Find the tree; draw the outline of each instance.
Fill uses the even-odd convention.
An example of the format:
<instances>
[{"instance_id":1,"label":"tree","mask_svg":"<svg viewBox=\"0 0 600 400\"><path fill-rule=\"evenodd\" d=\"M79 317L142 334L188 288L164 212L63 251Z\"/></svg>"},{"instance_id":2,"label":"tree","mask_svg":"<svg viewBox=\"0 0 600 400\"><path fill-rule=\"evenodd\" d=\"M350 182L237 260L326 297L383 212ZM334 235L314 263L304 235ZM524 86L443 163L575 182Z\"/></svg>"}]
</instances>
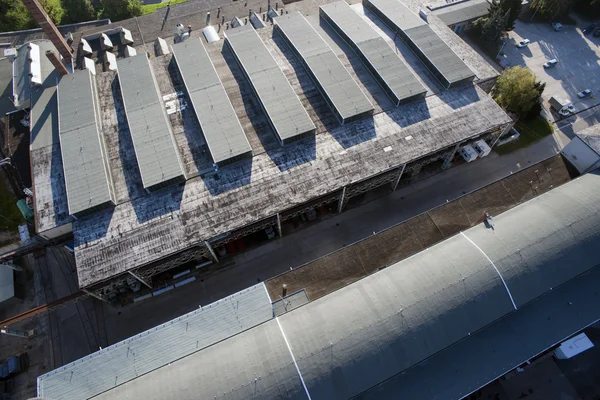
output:
<instances>
[{"instance_id":1,"label":"tree","mask_svg":"<svg viewBox=\"0 0 600 400\"><path fill-rule=\"evenodd\" d=\"M568 13L574 2L574 0L532 0L530 7L532 9L536 12L547 18L555 18Z\"/></svg>"},{"instance_id":2,"label":"tree","mask_svg":"<svg viewBox=\"0 0 600 400\"><path fill-rule=\"evenodd\" d=\"M142 4L140 0L102 0L102 4L103 8L102 13L102 18L109 18L113 21L117 21L134 17L142 15Z\"/></svg>"},{"instance_id":3,"label":"tree","mask_svg":"<svg viewBox=\"0 0 600 400\"><path fill-rule=\"evenodd\" d=\"M492 95L498 104L507 110L516 113L521 117L530 118L536 116L539 112L540 108L538 107L541 103L540 98L545 88L545 83L537 81L535 74L528 69L520 66L516 66L511 68L504 70L497 79L496 84L492 90ZM537 110L537 114L532 116L531 110Z\"/></svg>"},{"instance_id":4,"label":"tree","mask_svg":"<svg viewBox=\"0 0 600 400\"><path fill-rule=\"evenodd\" d=\"M506 28L509 15L508 12L504 12L497 1L493 0L488 16L477 19L474 24L480 35L483 42L488 45L495 45Z\"/></svg>"},{"instance_id":5,"label":"tree","mask_svg":"<svg viewBox=\"0 0 600 400\"><path fill-rule=\"evenodd\" d=\"M521 12L522 0L500 0L499 6L502 10L504 14L508 13L507 21L506 22L505 31L510 31L514 29L516 20L517 20Z\"/></svg>"},{"instance_id":6,"label":"tree","mask_svg":"<svg viewBox=\"0 0 600 400\"><path fill-rule=\"evenodd\" d=\"M36 28L38 27L36 22L20 0L0 0L0 32L12 31ZM61 5L60 0L40 0L41 4L55 24L60 24L64 13L64 10Z\"/></svg>"},{"instance_id":7,"label":"tree","mask_svg":"<svg viewBox=\"0 0 600 400\"><path fill-rule=\"evenodd\" d=\"M65 11L65 15L62 23L74 23L90 21L96 19L96 13L90 1L91 0L62 0L62 5Z\"/></svg>"}]
</instances>

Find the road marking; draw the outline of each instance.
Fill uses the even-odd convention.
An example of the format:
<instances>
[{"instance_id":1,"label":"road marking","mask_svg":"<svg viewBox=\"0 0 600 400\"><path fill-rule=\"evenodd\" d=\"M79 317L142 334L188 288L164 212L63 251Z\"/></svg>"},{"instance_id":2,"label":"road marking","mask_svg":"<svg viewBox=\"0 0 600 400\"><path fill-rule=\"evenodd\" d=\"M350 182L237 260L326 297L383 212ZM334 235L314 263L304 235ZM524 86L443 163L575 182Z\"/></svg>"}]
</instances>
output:
<instances>
[{"instance_id":1,"label":"road marking","mask_svg":"<svg viewBox=\"0 0 600 400\"><path fill-rule=\"evenodd\" d=\"M496 271L502 282L508 294L513 306L516 311L517 307L509 289L502 275L493 262L481 248L462 232L460 232L463 237L464 237L483 254L486 258L489 261Z\"/></svg>"},{"instance_id":2,"label":"road marking","mask_svg":"<svg viewBox=\"0 0 600 400\"><path fill-rule=\"evenodd\" d=\"M309 400L311 400L311 397L308 390L302 375L293 353L286 336L278 318L279 317L275 317L276 320L281 332L292 359L301 381L305 391Z\"/></svg>"}]
</instances>

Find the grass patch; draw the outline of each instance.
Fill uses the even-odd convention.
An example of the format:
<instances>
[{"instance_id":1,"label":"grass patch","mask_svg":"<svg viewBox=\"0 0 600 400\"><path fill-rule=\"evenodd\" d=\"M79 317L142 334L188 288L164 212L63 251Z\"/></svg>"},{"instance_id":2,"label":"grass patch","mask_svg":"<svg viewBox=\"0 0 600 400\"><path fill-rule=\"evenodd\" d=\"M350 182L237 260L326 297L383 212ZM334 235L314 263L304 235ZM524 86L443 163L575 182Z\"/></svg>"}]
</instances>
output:
<instances>
[{"instance_id":1,"label":"grass patch","mask_svg":"<svg viewBox=\"0 0 600 400\"><path fill-rule=\"evenodd\" d=\"M187 0L169 0L171 1L152 4L147 4L142 6L142 9L143 15L150 14L155 12L159 9L167 7L167 5L173 5L183 3L189 1Z\"/></svg>"},{"instance_id":2,"label":"grass patch","mask_svg":"<svg viewBox=\"0 0 600 400\"><path fill-rule=\"evenodd\" d=\"M22 215L16 204L17 200L13 195L11 190L7 186L3 178L0 175L0 231L18 231L18 225L24 222Z\"/></svg>"},{"instance_id":3,"label":"grass patch","mask_svg":"<svg viewBox=\"0 0 600 400\"><path fill-rule=\"evenodd\" d=\"M547 136L553 133L553 129L549 122L541 116L540 116L528 121L518 121L514 127L520 134L519 138L516 141L495 147L494 151L501 155L510 153L518 149L527 147Z\"/></svg>"}]
</instances>

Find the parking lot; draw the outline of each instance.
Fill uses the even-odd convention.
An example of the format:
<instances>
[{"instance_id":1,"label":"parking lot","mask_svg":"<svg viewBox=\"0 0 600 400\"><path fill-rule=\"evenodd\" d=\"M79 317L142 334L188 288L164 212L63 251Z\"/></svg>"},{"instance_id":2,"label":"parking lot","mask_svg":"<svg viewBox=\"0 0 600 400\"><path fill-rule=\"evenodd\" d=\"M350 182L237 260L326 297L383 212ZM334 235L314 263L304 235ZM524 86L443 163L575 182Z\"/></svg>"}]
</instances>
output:
<instances>
[{"instance_id":1,"label":"parking lot","mask_svg":"<svg viewBox=\"0 0 600 400\"><path fill-rule=\"evenodd\" d=\"M555 32L550 24L532 23L525 23L517 21L515 29L511 32L502 53L501 62L504 67L520 65L529 67L542 82L546 82L546 88L543 95L545 108L549 107L548 101L551 97L556 95L572 102L578 113L600 103L600 37L595 37L591 34L585 35L581 32L589 23L581 22L576 26L566 24L561 32ZM585 89L591 89L593 94L583 99L578 98L577 93ZM558 64L551 68L545 69L542 64L551 59L558 59ZM517 49L516 45L523 39L529 39L531 43L526 47ZM553 112L554 118L559 119L559 115Z\"/></svg>"}]
</instances>

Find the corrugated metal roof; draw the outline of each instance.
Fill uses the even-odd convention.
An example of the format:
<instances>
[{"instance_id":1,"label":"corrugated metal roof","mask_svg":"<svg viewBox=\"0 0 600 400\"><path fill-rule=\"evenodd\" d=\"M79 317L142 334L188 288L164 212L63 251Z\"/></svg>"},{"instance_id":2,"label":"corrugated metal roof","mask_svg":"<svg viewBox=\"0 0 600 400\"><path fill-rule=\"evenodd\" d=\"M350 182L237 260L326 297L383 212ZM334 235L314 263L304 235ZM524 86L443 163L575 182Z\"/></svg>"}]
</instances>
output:
<instances>
[{"instance_id":1,"label":"corrugated metal roof","mask_svg":"<svg viewBox=\"0 0 600 400\"><path fill-rule=\"evenodd\" d=\"M327 21L339 32L344 39L348 41L359 54L364 62L378 75L385 86L386 90L392 93L395 102L425 94L427 91L401 59L379 34L357 13L344 1L339 1L320 6L321 14L326 16Z\"/></svg>"},{"instance_id":2,"label":"corrugated metal roof","mask_svg":"<svg viewBox=\"0 0 600 400\"><path fill-rule=\"evenodd\" d=\"M443 21L446 25L452 25L463 22L470 21L488 14L490 5L487 0L469 0L469 1L452 4L436 9L432 12Z\"/></svg>"},{"instance_id":3,"label":"corrugated metal roof","mask_svg":"<svg viewBox=\"0 0 600 400\"><path fill-rule=\"evenodd\" d=\"M173 362L266 321L273 317L272 307L265 288L261 283L144 332L38 377L38 395L46 398L58 400L73 400L90 398Z\"/></svg>"},{"instance_id":4,"label":"corrugated metal roof","mask_svg":"<svg viewBox=\"0 0 600 400\"><path fill-rule=\"evenodd\" d=\"M246 398L250 392L255 398L301 397L304 383L312 399L335 399L356 396L418 365L423 361L483 332L499 353L504 346L510 346L511 352L494 358L495 363L475 352L484 345L478 339L472 347L461 348L464 355L470 354L471 368L481 365L483 374L458 376L455 357L451 365L456 378L452 393L468 393L484 377L513 368L529 357L534 349L556 339L556 332L533 326L533 331L510 331L532 317L537 321L554 318L555 312L565 315L565 306L572 298L580 303L594 303L598 296L600 253L590 250L600 246L600 175L588 174L494 218L494 229L487 229L481 224L411 257L322 298L284 314L276 321L270 321L161 369L157 370L106 393L100 398L118 398L127 396L149 400L170 397L179 399L206 398ZM582 328L582 323L600 313L595 307L577 308L577 316L568 317L558 323L560 335L573 333ZM444 393L446 377L433 375L410 383L425 386L431 394ZM294 380L290 373L291 360L285 352L274 351L273 343L281 343L282 337L287 342L303 381ZM393 385L377 394L389 397L397 396L397 388ZM508 342L518 332L527 347ZM583 283L573 286L579 277L585 277ZM281 325L280 333L273 327L276 323ZM563 288L569 288L567 297Z\"/></svg>"},{"instance_id":5,"label":"corrugated metal roof","mask_svg":"<svg viewBox=\"0 0 600 400\"><path fill-rule=\"evenodd\" d=\"M100 123L98 96L95 80L89 70L83 70L62 77L58 87L59 134L69 213L74 215L115 202L112 178L107 164L106 151Z\"/></svg>"},{"instance_id":6,"label":"corrugated metal roof","mask_svg":"<svg viewBox=\"0 0 600 400\"><path fill-rule=\"evenodd\" d=\"M251 147L217 73L200 38L191 38L186 41L172 46L173 52L181 75L213 159L216 164L251 153Z\"/></svg>"},{"instance_id":7,"label":"corrugated metal roof","mask_svg":"<svg viewBox=\"0 0 600 400\"><path fill-rule=\"evenodd\" d=\"M228 43L250 82L273 128L282 142L315 131L316 128L284 74L254 29L249 24L238 28L227 30L225 34L226 43Z\"/></svg>"},{"instance_id":8,"label":"corrugated metal roof","mask_svg":"<svg viewBox=\"0 0 600 400\"><path fill-rule=\"evenodd\" d=\"M445 86L473 77L474 73L469 68L439 36L432 30L430 26L398 0L364 0L365 5L377 11L377 14L385 17L387 23L392 25L392 29L403 33L403 39L410 41L422 58L428 59L435 71L442 76L447 82L443 82Z\"/></svg>"},{"instance_id":9,"label":"corrugated metal roof","mask_svg":"<svg viewBox=\"0 0 600 400\"><path fill-rule=\"evenodd\" d=\"M338 117L343 121L359 115L373 111L374 107L335 54L329 46L312 26L308 22L300 12L296 11L274 19L275 25L304 62L305 66L310 70L312 76L316 81L326 99Z\"/></svg>"},{"instance_id":10,"label":"corrugated metal roof","mask_svg":"<svg viewBox=\"0 0 600 400\"><path fill-rule=\"evenodd\" d=\"M144 188L148 188L183 175L180 157L176 148L171 127L157 89L155 78L145 52L136 56L121 59L117 61L119 81L128 123Z\"/></svg>"}]
</instances>

